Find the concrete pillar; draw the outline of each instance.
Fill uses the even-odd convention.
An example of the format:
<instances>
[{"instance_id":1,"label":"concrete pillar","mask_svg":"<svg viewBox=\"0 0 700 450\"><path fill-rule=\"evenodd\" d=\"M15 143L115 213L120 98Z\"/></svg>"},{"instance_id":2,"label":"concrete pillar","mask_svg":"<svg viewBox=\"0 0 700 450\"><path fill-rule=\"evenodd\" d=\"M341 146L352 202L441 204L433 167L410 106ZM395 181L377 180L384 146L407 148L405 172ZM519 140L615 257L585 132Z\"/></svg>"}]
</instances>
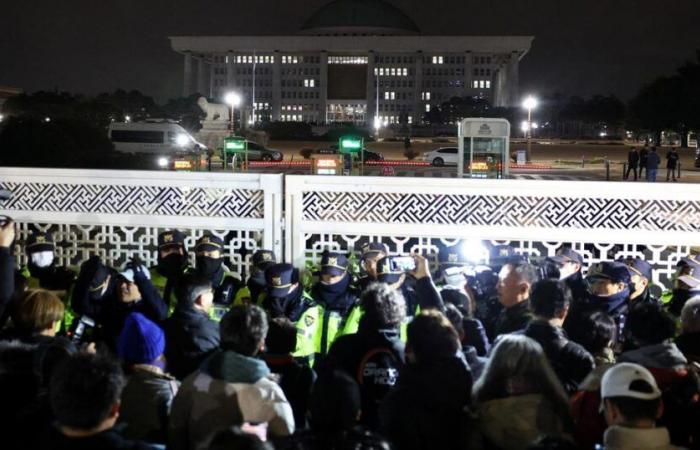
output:
<instances>
[{"instance_id":1,"label":"concrete pillar","mask_svg":"<svg viewBox=\"0 0 700 450\"><path fill-rule=\"evenodd\" d=\"M320 64L319 89L319 107L320 109L318 119L320 123L326 123L327 113L328 87L328 52L324 50L325 51L321 51L319 60Z\"/></svg>"},{"instance_id":2,"label":"concrete pillar","mask_svg":"<svg viewBox=\"0 0 700 450\"><path fill-rule=\"evenodd\" d=\"M226 91L230 91L235 89L236 72L235 74L236 67L235 62L235 57L233 52L228 52L227 56L228 58L227 70L226 79Z\"/></svg>"},{"instance_id":3,"label":"concrete pillar","mask_svg":"<svg viewBox=\"0 0 700 450\"><path fill-rule=\"evenodd\" d=\"M197 85L197 92L201 95L208 96L209 86L209 81L207 78L206 62L204 60L204 56L200 56L198 59Z\"/></svg>"},{"instance_id":4,"label":"concrete pillar","mask_svg":"<svg viewBox=\"0 0 700 450\"><path fill-rule=\"evenodd\" d=\"M422 121L422 117L425 111L423 106L422 93L426 89L423 89L423 53L420 51L414 55L415 60L414 65L414 95L413 112L412 112L414 124L420 124Z\"/></svg>"},{"instance_id":5,"label":"concrete pillar","mask_svg":"<svg viewBox=\"0 0 700 450\"><path fill-rule=\"evenodd\" d=\"M273 77L272 84L271 117L274 122L280 120L282 102L281 101L281 55L279 51L274 51L274 62L272 65L272 71Z\"/></svg>"},{"instance_id":6,"label":"concrete pillar","mask_svg":"<svg viewBox=\"0 0 700 450\"><path fill-rule=\"evenodd\" d=\"M183 96L186 97L192 94L192 55L188 52L184 54L184 62L183 85Z\"/></svg>"},{"instance_id":7,"label":"concrete pillar","mask_svg":"<svg viewBox=\"0 0 700 450\"><path fill-rule=\"evenodd\" d=\"M374 72L376 67L375 60L376 53L370 50L367 54L368 59L366 89L366 101L367 105L366 110L365 119L367 126L370 130L373 130L374 120L376 113L376 95L375 90L377 79Z\"/></svg>"},{"instance_id":8,"label":"concrete pillar","mask_svg":"<svg viewBox=\"0 0 700 450\"><path fill-rule=\"evenodd\" d=\"M506 106L516 106L519 102L519 54L516 52L512 52L507 67L507 71L506 78L508 95Z\"/></svg>"},{"instance_id":9,"label":"concrete pillar","mask_svg":"<svg viewBox=\"0 0 700 450\"><path fill-rule=\"evenodd\" d=\"M472 92L471 89L473 89L473 56L471 51L466 51L465 53L464 74L463 80L465 89L464 96Z\"/></svg>"}]
</instances>

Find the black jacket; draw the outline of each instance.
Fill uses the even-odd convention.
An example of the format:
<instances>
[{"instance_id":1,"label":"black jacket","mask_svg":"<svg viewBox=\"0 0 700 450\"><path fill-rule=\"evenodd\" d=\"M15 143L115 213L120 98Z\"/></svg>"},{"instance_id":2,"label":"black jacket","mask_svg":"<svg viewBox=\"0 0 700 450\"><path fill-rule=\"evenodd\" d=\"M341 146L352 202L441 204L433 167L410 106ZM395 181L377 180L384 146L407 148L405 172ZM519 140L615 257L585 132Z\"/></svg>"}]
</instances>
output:
<instances>
[{"instance_id":1,"label":"black jacket","mask_svg":"<svg viewBox=\"0 0 700 450\"><path fill-rule=\"evenodd\" d=\"M478 356L487 356L490 350L491 346L482 323L478 319L465 317L463 320L463 327L465 335L463 344L473 347Z\"/></svg>"},{"instance_id":2,"label":"black jacket","mask_svg":"<svg viewBox=\"0 0 700 450\"><path fill-rule=\"evenodd\" d=\"M669 151L666 156L667 162L667 168L674 169L676 168L678 160L679 160L679 155L677 152L673 152Z\"/></svg>"},{"instance_id":3,"label":"black jacket","mask_svg":"<svg viewBox=\"0 0 700 450\"><path fill-rule=\"evenodd\" d=\"M407 316L412 317L418 312L418 307L420 310L435 309L444 312L445 308L442 297L430 277L426 277L416 280L415 278L406 278L411 282L406 282L400 287L405 299L407 308Z\"/></svg>"},{"instance_id":4,"label":"black jacket","mask_svg":"<svg viewBox=\"0 0 700 450\"><path fill-rule=\"evenodd\" d=\"M580 272L578 272L564 279L564 281L569 288L572 294L572 299L574 303L582 302L586 300L588 293L585 283L582 276Z\"/></svg>"},{"instance_id":5,"label":"black jacket","mask_svg":"<svg viewBox=\"0 0 700 450\"><path fill-rule=\"evenodd\" d=\"M398 382L386 396L380 407L380 430L394 443L397 450L424 450L437 449L446 450L463 448L460 441L464 417L463 409L470 404L472 381L472 376L465 362L460 357L454 357L423 364L407 364L402 370Z\"/></svg>"},{"instance_id":6,"label":"black jacket","mask_svg":"<svg viewBox=\"0 0 700 450\"><path fill-rule=\"evenodd\" d=\"M175 310L171 317L166 320L163 327L165 332L166 342L165 354L169 372L177 378L182 379L197 369L202 361L212 352L218 349L220 340L219 331L219 325L205 313L191 308L187 309L181 308Z\"/></svg>"},{"instance_id":7,"label":"black jacket","mask_svg":"<svg viewBox=\"0 0 700 450\"><path fill-rule=\"evenodd\" d=\"M638 167L640 157L639 153L636 151L630 151L628 154L628 161L629 167L634 168Z\"/></svg>"},{"instance_id":8,"label":"black jacket","mask_svg":"<svg viewBox=\"0 0 700 450\"><path fill-rule=\"evenodd\" d=\"M101 336L111 349L116 349L116 340L120 334L127 316L133 312L140 312L149 319L160 324L167 316L167 306L156 289L151 282L144 274L137 272L133 278L141 294L141 301L126 303L121 301L118 296L118 274L113 273L107 290L104 296L98 300L91 299L88 290L90 280L79 276L73 295L73 308L79 314L88 316L95 320L97 324L101 326Z\"/></svg>"},{"instance_id":9,"label":"black jacket","mask_svg":"<svg viewBox=\"0 0 700 450\"><path fill-rule=\"evenodd\" d=\"M377 330L370 329L361 322L357 333L343 336L337 339L332 345L319 374L319 378L335 370L341 370L357 381L360 387L362 410L361 423L372 429L376 429L378 425L377 409L380 402L389 390L396 382L404 362L404 345L400 338L400 333L398 329Z\"/></svg>"},{"instance_id":10,"label":"black jacket","mask_svg":"<svg viewBox=\"0 0 700 450\"><path fill-rule=\"evenodd\" d=\"M316 379L316 373L308 366L297 363L292 356L283 356L265 355L263 357L271 372L281 376L278 383L282 389L293 410L295 422L295 427L298 431L307 427L307 413L309 409L309 400L311 395L311 391Z\"/></svg>"},{"instance_id":11,"label":"black jacket","mask_svg":"<svg viewBox=\"0 0 700 450\"><path fill-rule=\"evenodd\" d=\"M594 368L594 358L583 347L567 338L566 334L562 328L553 326L542 320L534 320L525 329L524 334L538 342L542 347L554 371L557 375L567 393L572 394L577 391L580 384L584 379Z\"/></svg>"},{"instance_id":12,"label":"black jacket","mask_svg":"<svg viewBox=\"0 0 700 450\"><path fill-rule=\"evenodd\" d=\"M303 287L300 283L297 288L291 294L284 297L273 297L267 294L262 302L261 306L267 313L269 318L287 317L291 322L297 322L305 311L314 303L304 295ZM354 303L356 297L352 297L349 301ZM251 296L251 299L255 298Z\"/></svg>"},{"instance_id":13,"label":"black jacket","mask_svg":"<svg viewBox=\"0 0 700 450\"><path fill-rule=\"evenodd\" d=\"M516 332L525 329L532 319L532 314L529 308L529 301L525 301L513 306L502 310L496 323L495 332L496 336Z\"/></svg>"},{"instance_id":14,"label":"black jacket","mask_svg":"<svg viewBox=\"0 0 700 450\"><path fill-rule=\"evenodd\" d=\"M700 363L700 332L696 332L692 333L685 333L678 336L675 341L678 348L689 361Z\"/></svg>"},{"instance_id":15,"label":"black jacket","mask_svg":"<svg viewBox=\"0 0 700 450\"><path fill-rule=\"evenodd\" d=\"M4 312L14 294L15 286L14 279L14 261L9 248L5 247L0 247L0 328L2 328L4 320L2 319L5 315Z\"/></svg>"}]
</instances>

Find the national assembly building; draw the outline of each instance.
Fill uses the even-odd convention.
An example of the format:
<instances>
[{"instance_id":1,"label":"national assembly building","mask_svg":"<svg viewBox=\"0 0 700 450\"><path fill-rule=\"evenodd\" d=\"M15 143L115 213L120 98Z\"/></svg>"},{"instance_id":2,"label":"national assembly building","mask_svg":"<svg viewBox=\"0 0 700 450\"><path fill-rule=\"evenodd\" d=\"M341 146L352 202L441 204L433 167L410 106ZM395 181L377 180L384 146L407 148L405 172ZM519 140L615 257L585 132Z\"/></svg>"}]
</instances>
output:
<instances>
[{"instance_id":1,"label":"national assembly building","mask_svg":"<svg viewBox=\"0 0 700 450\"><path fill-rule=\"evenodd\" d=\"M243 99L242 108L257 121L262 119L319 123L353 123L366 127L378 119L382 124L398 123L402 116L410 123L419 123L427 110L453 97L480 97L489 99L493 106L513 106L519 103L519 63L529 50L533 40L532 36L425 36L410 17L385 0L335 0L313 13L295 35L269 36L170 36L172 49L184 56L184 96L199 93L221 103L226 92L237 91Z\"/></svg>"}]
</instances>

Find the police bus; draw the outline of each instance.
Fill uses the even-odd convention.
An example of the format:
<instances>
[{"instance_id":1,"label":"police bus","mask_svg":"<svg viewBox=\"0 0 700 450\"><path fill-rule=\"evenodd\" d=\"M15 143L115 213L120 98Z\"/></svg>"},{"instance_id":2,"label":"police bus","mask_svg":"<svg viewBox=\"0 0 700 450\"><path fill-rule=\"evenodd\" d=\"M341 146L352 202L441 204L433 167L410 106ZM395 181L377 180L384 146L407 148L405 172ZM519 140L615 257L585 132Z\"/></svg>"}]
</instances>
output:
<instances>
[{"instance_id":1,"label":"police bus","mask_svg":"<svg viewBox=\"0 0 700 450\"><path fill-rule=\"evenodd\" d=\"M144 153L157 155L170 156L175 154L190 153L206 150L206 146L198 142L184 129L179 125L175 123L162 121L158 122L148 122L124 123L111 123L108 128L108 136L114 145L116 151L128 153Z\"/></svg>"}]
</instances>

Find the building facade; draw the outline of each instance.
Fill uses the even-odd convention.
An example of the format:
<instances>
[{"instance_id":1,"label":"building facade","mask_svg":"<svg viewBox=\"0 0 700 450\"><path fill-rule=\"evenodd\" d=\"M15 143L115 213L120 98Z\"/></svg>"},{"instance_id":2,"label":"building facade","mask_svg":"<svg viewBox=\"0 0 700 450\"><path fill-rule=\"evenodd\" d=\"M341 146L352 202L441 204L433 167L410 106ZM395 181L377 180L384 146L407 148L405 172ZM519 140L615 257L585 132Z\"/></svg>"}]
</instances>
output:
<instances>
[{"instance_id":1,"label":"building facade","mask_svg":"<svg viewBox=\"0 0 700 450\"><path fill-rule=\"evenodd\" d=\"M199 93L220 102L228 91L237 91L243 97L243 106L248 118L319 123L351 122L360 125L370 125L377 120L384 124L399 123L402 119L417 124L427 110L453 97L471 96L488 98L494 106L512 106L519 102L519 62L530 49L533 36L429 36L420 34L418 27L402 12L383 0L336 0L318 10L304 25L298 35L286 36L182 36L170 37L172 48L184 57L184 77L183 96Z\"/></svg>"}]
</instances>

